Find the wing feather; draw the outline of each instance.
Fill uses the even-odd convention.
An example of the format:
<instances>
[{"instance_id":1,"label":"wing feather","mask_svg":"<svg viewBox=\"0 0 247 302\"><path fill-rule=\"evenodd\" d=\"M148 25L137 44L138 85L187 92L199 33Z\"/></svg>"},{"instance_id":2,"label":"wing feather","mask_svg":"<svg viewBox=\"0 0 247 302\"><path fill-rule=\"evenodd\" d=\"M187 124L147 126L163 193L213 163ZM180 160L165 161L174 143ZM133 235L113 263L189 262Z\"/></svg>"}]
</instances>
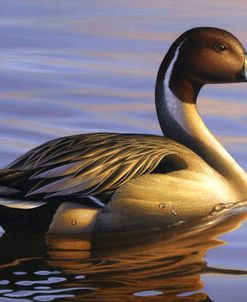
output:
<instances>
[{"instance_id":1,"label":"wing feather","mask_svg":"<svg viewBox=\"0 0 247 302\"><path fill-rule=\"evenodd\" d=\"M39 203L41 198L47 202L55 197L62 196L69 197L75 195L82 197L96 196L102 193L116 189L131 179L147 173L154 171L159 164L167 156L171 154L181 155L183 153L193 153L188 149L181 145L163 137L147 135L110 134L97 133L89 134L77 135L51 141L36 148L25 154L7 167L6 172L0 173L0 186L6 186L6 183L10 183L9 190L14 190L21 191L24 198L23 202L27 202L27 199Z\"/></svg>"}]
</instances>

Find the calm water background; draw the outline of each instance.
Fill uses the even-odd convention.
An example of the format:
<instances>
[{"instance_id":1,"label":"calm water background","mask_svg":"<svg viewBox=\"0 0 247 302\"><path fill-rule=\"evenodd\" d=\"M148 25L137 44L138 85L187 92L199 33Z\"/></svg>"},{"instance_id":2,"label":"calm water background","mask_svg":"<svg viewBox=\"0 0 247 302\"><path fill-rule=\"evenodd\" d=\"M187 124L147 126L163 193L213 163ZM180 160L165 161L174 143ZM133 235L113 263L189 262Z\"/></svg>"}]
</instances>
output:
<instances>
[{"instance_id":1,"label":"calm water background","mask_svg":"<svg viewBox=\"0 0 247 302\"><path fill-rule=\"evenodd\" d=\"M0 10L0 167L4 166L29 149L53 138L76 133L101 131L147 133L161 134L155 112L153 91L157 69L171 42L185 30L195 26L214 26L224 28L232 32L247 46L247 5L245 1L186 1L131 1L98 0L84 1L62 1L44 0L2 1ZM115 240L110 237L103 238L26 236L22 234L2 236L0 240L1 263L0 280L0 301L89 301L93 299L97 301L209 301L246 301L247 264L246 257L247 252L245 215L241 213L223 223L218 221L212 228L207 223L196 230L189 225L186 236L180 229L166 232L142 241L143 236L136 236L130 243L128 238L113 246L107 244ZM246 133L247 113L247 84L215 85L205 87L200 95L199 110L210 128L242 166L247 170L247 137ZM225 235L221 233L237 229ZM215 238L220 237L226 244Z\"/></svg>"}]
</instances>

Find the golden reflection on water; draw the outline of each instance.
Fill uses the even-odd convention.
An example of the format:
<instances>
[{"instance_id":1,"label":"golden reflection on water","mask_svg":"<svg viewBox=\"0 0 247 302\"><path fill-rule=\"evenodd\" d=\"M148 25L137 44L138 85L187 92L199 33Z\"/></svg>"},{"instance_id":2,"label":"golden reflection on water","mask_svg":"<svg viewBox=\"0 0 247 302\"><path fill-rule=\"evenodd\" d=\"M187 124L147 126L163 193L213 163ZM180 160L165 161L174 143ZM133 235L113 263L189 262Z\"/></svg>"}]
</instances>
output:
<instances>
[{"instance_id":1,"label":"golden reflection on water","mask_svg":"<svg viewBox=\"0 0 247 302\"><path fill-rule=\"evenodd\" d=\"M205 285L202 280L203 274L238 275L247 275L246 270L212 267L206 261L206 256L209 250L213 249L228 243L218 238L223 234L238 229L243 222L247 220L247 213L239 212L232 213L226 212L224 214L216 212L209 217L196 221L145 233L119 233L95 235L84 234L78 235L44 235L21 233L5 233L0 239L0 289L2 289L1 280L9 280L10 284L3 288L13 292L7 293L0 292L0 297L16 297L23 294L32 296L35 290L35 282L51 287L47 290L39 289L39 294L47 295L52 290L63 293L73 294L75 296L66 301L139 301L144 299L148 301L212 301L204 289ZM55 283L48 283L50 276L63 281ZM36 276L39 271L47 271L50 275ZM29 287L21 285L25 282L32 283ZM16 272L23 272L26 274L14 276Z\"/></svg>"},{"instance_id":2,"label":"golden reflection on water","mask_svg":"<svg viewBox=\"0 0 247 302\"><path fill-rule=\"evenodd\" d=\"M224 244L218 237L224 233L237 229L247 217L247 213L240 213L226 218L218 217L213 220L206 220L197 224L185 224L154 233L118 234L95 236L86 235L78 237L46 236L47 259L45 261L47 267L61 271L65 274L83 274L86 278L82 281L83 286L93 286L98 290L82 294L83 301L120 301L129 297L129 301L138 301L138 293L150 291L158 291L161 295L152 296L152 301L162 300L161 296L166 296L165 301L206 301L207 293L191 293L186 298L178 295L192 292L203 291L204 285L200 278L201 274L211 272L222 274L247 274L243 271L212 268L208 267L204 259L208 250Z\"/></svg>"}]
</instances>

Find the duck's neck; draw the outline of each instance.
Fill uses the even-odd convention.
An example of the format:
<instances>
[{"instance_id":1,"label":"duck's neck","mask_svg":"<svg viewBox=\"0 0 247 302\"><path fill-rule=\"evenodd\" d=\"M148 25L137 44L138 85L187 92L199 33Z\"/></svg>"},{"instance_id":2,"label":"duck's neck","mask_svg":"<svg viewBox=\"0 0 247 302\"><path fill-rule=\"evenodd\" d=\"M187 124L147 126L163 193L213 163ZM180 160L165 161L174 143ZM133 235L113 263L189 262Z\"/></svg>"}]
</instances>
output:
<instances>
[{"instance_id":1,"label":"duck's neck","mask_svg":"<svg viewBox=\"0 0 247 302\"><path fill-rule=\"evenodd\" d=\"M174 66L178 53L178 47L170 50L161 65L158 75L156 85L156 107L160 125L165 136L183 144L195 152L215 170L237 187L241 191L247 192L247 179L246 174L208 129L202 120L197 110L196 103L197 96L202 86L191 78L184 72Z\"/></svg>"}]
</instances>

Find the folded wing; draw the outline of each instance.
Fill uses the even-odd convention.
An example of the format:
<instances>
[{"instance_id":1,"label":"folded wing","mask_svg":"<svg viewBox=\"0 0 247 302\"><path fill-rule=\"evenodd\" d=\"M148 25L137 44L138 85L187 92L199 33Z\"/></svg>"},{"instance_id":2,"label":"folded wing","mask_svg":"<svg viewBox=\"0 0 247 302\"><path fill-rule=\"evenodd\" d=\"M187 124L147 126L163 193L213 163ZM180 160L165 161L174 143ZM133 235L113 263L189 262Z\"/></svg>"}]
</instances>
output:
<instances>
[{"instance_id":1,"label":"folded wing","mask_svg":"<svg viewBox=\"0 0 247 302\"><path fill-rule=\"evenodd\" d=\"M39 206L45 202L49 202L55 199L64 198L70 199L71 198L84 199L90 196L98 196L107 192L113 191L129 180L144 174L153 172L160 164L164 165L165 159L172 155L180 156L181 152L192 152L183 146L163 137L148 135L137 135L102 133L95 133L93 134L85 134L66 137L48 142L28 152L11 164L5 169L0 171L0 199L4 200L6 206L8 201L18 200L18 205L22 202L26 204L29 203L31 207Z\"/></svg>"}]
</instances>

